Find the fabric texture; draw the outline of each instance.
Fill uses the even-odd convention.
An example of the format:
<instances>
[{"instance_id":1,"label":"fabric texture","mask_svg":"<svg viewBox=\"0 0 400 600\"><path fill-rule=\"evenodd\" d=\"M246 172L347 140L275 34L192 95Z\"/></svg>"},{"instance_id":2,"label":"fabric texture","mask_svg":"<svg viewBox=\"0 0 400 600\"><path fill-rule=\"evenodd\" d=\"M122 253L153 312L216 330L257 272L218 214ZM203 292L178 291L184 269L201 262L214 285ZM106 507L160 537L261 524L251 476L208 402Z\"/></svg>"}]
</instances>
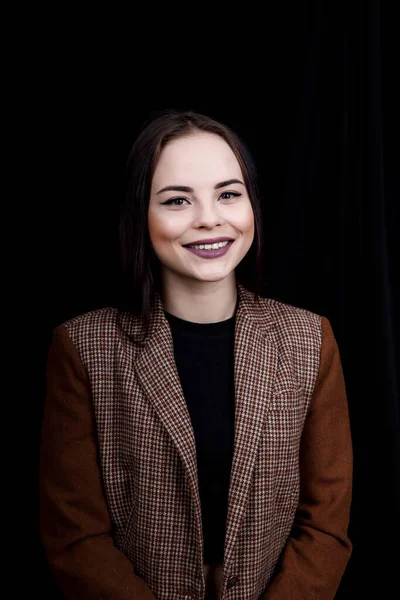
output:
<instances>
[{"instance_id":1,"label":"fabric texture","mask_svg":"<svg viewBox=\"0 0 400 600\"><path fill-rule=\"evenodd\" d=\"M180 600L205 599L206 577L211 572L218 596L223 600L333 599L353 548L347 534L351 498L352 449L346 392L338 347L328 318L264 297L258 305L250 292L238 283L239 302L236 315L234 347L235 437L229 492L223 565L209 570L203 562L202 520L194 432L175 362L172 335L158 294L154 303L148 335L142 345L136 343L143 333L142 319L109 307L81 315L55 328L48 361L48 384L42 432L40 472L41 486L41 534L51 569L66 598L93 598Z\"/></svg>"},{"instance_id":2,"label":"fabric texture","mask_svg":"<svg viewBox=\"0 0 400 600\"><path fill-rule=\"evenodd\" d=\"M195 438L198 481L201 505L204 552L203 560L207 564L223 564L223 559L230 476L233 455L235 414L234 389L234 337L236 313L231 318L215 323L195 323L184 320L164 311L171 329L174 348L174 357L187 407L189 412Z\"/></svg>"}]
</instances>

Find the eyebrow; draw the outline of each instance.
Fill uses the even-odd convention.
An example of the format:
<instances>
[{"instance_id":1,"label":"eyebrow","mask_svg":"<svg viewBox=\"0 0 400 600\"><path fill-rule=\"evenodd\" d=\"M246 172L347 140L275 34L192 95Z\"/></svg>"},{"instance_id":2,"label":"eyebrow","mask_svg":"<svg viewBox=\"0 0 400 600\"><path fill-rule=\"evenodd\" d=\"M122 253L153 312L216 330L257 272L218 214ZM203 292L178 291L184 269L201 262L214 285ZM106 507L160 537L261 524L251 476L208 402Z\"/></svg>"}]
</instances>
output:
<instances>
[{"instance_id":1,"label":"eyebrow","mask_svg":"<svg viewBox=\"0 0 400 600\"><path fill-rule=\"evenodd\" d=\"M157 195L163 192L168 191L178 191L190 193L194 193L194 189L187 186L171 185L163 188L157 192ZM244 186L243 182L237 179L232 179L218 183L214 187L214 189L219 189L226 186L236 183L240 184Z\"/></svg>"}]
</instances>

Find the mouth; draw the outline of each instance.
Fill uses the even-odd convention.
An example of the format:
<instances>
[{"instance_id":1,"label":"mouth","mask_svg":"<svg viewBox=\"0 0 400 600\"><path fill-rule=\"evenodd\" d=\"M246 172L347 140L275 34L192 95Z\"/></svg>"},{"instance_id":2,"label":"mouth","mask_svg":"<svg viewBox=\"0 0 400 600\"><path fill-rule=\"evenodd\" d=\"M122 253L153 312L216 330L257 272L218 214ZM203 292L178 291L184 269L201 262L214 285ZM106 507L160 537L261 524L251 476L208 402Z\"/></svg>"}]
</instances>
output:
<instances>
[{"instance_id":1,"label":"mouth","mask_svg":"<svg viewBox=\"0 0 400 600\"><path fill-rule=\"evenodd\" d=\"M194 254L199 257L208 259L217 258L225 255L233 244L235 240L229 240L225 246L219 248L207 250L205 249L199 249L192 247L186 246L182 246L186 249Z\"/></svg>"},{"instance_id":2,"label":"mouth","mask_svg":"<svg viewBox=\"0 0 400 600\"><path fill-rule=\"evenodd\" d=\"M211 242L213 241L205 242L199 242L190 244L186 244L182 246L184 247L187 247L192 246L192 247L196 245L208 245L216 243L227 242L232 242L235 240L231 238L226 238L222 240L220 240L217 242Z\"/></svg>"}]
</instances>

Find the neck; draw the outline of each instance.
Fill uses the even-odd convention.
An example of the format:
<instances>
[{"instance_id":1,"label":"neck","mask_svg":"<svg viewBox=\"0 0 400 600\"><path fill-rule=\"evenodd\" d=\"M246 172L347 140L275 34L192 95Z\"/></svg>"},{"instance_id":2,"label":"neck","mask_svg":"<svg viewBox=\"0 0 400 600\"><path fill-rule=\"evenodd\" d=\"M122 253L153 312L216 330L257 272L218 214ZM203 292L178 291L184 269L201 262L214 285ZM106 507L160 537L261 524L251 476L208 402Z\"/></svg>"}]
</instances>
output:
<instances>
[{"instance_id":1,"label":"neck","mask_svg":"<svg viewBox=\"0 0 400 600\"><path fill-rule=\"evenodd\" d=\"M168 281L168 278L164 278L162 288L161 299L164 310L177 317L191 322L200 323L214 323L226 320L234 316L237 302L237 292L235 274L233 271L232 277L228 277L221 281L213 282L207 282L191 280L189 284L180 280Z\"/></svg>"}]
</instances>

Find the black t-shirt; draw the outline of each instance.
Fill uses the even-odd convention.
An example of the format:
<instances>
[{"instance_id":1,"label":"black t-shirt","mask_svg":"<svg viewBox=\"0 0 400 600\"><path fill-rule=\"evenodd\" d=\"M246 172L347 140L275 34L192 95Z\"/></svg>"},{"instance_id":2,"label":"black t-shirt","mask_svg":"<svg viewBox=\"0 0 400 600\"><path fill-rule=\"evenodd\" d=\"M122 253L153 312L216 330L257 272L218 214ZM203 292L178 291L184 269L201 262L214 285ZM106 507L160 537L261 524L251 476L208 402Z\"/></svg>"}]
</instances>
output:
<instances>
[{"instance_id":1,"label":"black t-shirt","mask_svg":"<svg viewBox=\"0 0 400 600\"><path fill-rule=\"evenodd\" d=\"M234 393L234 336L236 315L224 321L213 323L201 324L183 320L169 313L164 311L172 332L175 360L187 406L190 414L196 442L199 488L201 501L204 543L204 563L223 563L229 484L233 454L235 410Z\"/></svg>"}]
</instances>

